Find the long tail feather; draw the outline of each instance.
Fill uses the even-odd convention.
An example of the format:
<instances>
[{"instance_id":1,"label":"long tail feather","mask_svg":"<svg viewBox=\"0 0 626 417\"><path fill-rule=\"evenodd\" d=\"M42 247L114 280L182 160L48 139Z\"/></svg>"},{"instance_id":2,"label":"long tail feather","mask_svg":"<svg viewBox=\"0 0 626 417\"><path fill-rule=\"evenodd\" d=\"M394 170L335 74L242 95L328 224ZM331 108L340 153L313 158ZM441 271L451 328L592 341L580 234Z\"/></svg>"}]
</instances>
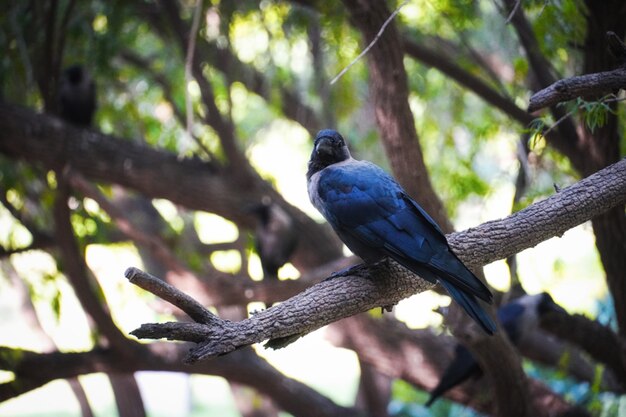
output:
<instances>
[{"instance_id":1,"label":"long tail feather","mask_svg":"<svg viewBox=\"0 0 626 417\"><path fill-rule=\"evenodd\" d=\"M491 335L495 333L497 328L495 323L487 313L480 305L476 298L472 295L468 294L457 288L452 284L440 278L439 282L446 290L450 295L466 312L472 318L483 328L485 332Z\"/></svg>"},{"instance_id":2,"label":"long tail feather","mask_svg":"<svg viewBox=\"0 0 626 417\"><path fill-rule=\"evenodd\" d=\"M482 372L479 366L468 349L460 344L456 344L454 358L443 373L438 384L430 393L430 398L424 405L429 407L440 397L449 390L470 378L479 376Z\"/></svg>"}]
</instances>

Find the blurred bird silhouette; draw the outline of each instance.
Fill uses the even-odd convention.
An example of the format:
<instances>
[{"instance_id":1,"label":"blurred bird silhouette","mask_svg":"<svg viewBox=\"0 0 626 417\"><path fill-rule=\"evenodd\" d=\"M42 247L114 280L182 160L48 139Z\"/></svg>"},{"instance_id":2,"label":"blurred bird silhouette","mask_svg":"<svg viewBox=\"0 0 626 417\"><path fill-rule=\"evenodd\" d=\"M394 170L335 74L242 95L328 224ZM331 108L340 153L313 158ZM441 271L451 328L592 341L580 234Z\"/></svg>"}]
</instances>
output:
<instances>
[{"instance_id":1,"label":"blurred bird silhouette","mask_svg":"<svg viewBox=\"0 0 626 417\"><path fill-rule=\"evenodd\" d=\"M77 126L86 127L91 125L96 106L96 89L95 84L88 71L80 65L74 65L65 69L62 74L59 87L59 108L61 118Z\"/></svg>"},{"instance_id":2,"label":"blurred bird silhouette","mask_svg":"<svg viewBox=\"0 0 626 417\"><path fill-rule=\"evenodd\" d=\"M541 316L550 311L563 310L553 300L549 294L544 292L536 295L525 295L500 307L497 312L497 318L512 343L517 346L524 338L528 334L538 326ZM456 344L453 359L445 370L438 384L430 393L430 397L424 406L429 407L441 396L449 390L471 378L479 378L482 374L482 370L468 349L460 344Z\"/></svg>"},{"instance_id":3,"label":"blurred bird silhouette","mask_svg":"<svg viewBox=\"0 0 626 417\"><path fill-rule=\"evenodd\" d=\"M297 245L298 240L292 219L287 212L278 205L266 198L259 204L253 206L250 211L256 215L257 223L255 230L255 247L261 261L263 271L264 279L278 279L278 271L283 265L289 261Z\"/></svg>"},{"instance_id":4,"label":"blurred bird silhouette","mask_svg":"<svg viewBox=\"0 0 626 417\"><path fill-rule=\"evenodd\" d=\"M367 263L375 263L388 257L431 283L439 282L459 305L489 334L495 333L496 325L479 303L477 298L491 303L492 295L488 289L457 257L450 248L444 234L436 223L402 188L390 175L372 163L353 159L342 136L334 130L322 130L317 134L308 167L307 175L309 196L312 203L322 214L347 246Z\"/></svg>"}]
</instances>

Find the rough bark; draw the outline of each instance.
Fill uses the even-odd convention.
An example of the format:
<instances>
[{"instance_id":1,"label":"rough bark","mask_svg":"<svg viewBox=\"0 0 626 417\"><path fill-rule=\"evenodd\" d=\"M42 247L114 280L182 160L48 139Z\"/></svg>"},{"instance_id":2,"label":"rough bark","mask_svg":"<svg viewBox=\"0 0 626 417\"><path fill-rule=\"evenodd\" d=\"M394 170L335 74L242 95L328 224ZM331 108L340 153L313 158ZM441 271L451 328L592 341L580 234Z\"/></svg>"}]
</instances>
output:
<instances>
[{"instance_id":1,"label":"rough bark","mask_svg":"<svg viewBox=\"0 0 626 417\"><path fill-rule=\"evenodd\" d=\"M160 325L144 325L133 333L138 337L178 339L203 343L190 353L188 360L195 361L227 353L240 347L266 340L306 333L336 320L380 306L389 306L410 295L433 287L393 262L384 262L374 266L364 266L358 272L348 276L341 276L326 280L280 304L240 322L228 322L212 316L210 325L172 323ZM565 231L616 205L622 204L626 198L626 158L545 200L534 204L502 220L489 222L474 229L449 235L449 241L452 248L465 263L472 267L485 264L532 246L546 238L561 234ZM150 277L135 269L128 269L127 277L143 287L141 280L158 285L160 281Z\"/></svg>"},{"instance_id":2,"label":"rough bark","mask_svg":"<svg viewBox=\"0 0 626 417\"><path fill-rule=\"evenodd\" d=\"M626 68L619 68L614 70L577 76L559 80L553 84L533 94L529 101L528 110L531 112L579 97L591 96L602 96L621 89L626 89Z\"/></svg>"}]
</instances>

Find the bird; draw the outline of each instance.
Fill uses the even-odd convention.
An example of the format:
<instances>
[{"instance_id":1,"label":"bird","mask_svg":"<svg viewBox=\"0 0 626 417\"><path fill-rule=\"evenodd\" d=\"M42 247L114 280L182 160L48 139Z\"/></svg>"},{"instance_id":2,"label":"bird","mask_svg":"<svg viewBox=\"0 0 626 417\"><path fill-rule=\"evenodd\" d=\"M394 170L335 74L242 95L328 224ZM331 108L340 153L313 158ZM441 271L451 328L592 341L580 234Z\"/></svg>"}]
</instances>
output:
<instances>
[{"instance_id":1,"label":"bird","mask_svg":"<svg viewBox=\"0 0 626 417\"><path fill-rule=\"evenodd\" d=\"M87 70L82 65L73 65L63 70L59 87L59 105L60 115L62 119L77 126L84 127L90 127L96 107L96 89L94 81Z\"/></svg>"},{"instance_id":2,"label":"bird","mask_svg":"<svg viewBox=\"0 0 626 417\"><path fill-rule=\"evenodd\" d=\"M431 283L439 282L450 295L487 334L494 334L496 326L493 320L478 302L477 298L492 303L492 295L488 288L462 263L451 249L441 228L413 198L396 182L394 178L378 166L368 161L357 160L352 157L344 139L336 130L326 129L317 132L312 153L308 164L307 179L308 194L312 204L324 217L347 247L367 264L372 264L389 258Z\"/></svg>"},{"instance_id":3,"label":"bird","mask_svg":"<svg viewBox=\"0 0 626 417\"><path fill-rule=\"evenodd\" d=\"M278 279L278 271L283 265L289 261L296 248L298 239L293 220L286 211L277 204L267 199L263 199L261 203L255 204L249 210L255 215L257 222L255 229L255 247L261 261L264 279Z\"/></svg>"},{"instance_id":4,"label":"bird","mask_svg":"<svg viewBox=\"0 0 626 417\"><path fill-rule=\"evenodd\" d=\"M525 295L501 306L497 312L497 318L510 341L516 346L537 326L542 315L550 311L564 311L561 307L553 301L552 297L547 292L533 295ZM473 377L477 378L482 375L482 371L478 363L467 348L459 343L455 347L453 360L445 370L438 384L430 393L429 400L424 404L429 408L435 401L447 391Z\"/></svg>"}]
</instances>

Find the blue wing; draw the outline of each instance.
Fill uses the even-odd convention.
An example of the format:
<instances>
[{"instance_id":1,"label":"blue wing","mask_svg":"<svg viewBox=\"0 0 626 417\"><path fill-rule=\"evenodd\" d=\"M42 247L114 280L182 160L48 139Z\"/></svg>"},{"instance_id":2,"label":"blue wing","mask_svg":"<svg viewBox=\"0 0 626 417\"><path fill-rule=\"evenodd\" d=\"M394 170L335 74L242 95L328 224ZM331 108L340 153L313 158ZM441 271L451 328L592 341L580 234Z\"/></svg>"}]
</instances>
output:
<instances>
[{"instance_id":1,"label":"blue wing","mask_svg":"<svg viewBox=\"0 0 626 417\"><path fill-rule=\"evenodd\" d=\"M511 302L499 308L497 314L498 320L504 329L511 341L516 344L521 336L520 322L522 319L527 307L514 301Z\"/></svg>"},{"instance_id":2,"label":"blue wing","mask_svg":"<svg viewBox=\"0 0 626 417\"><path fill-rule=\"evenodd\" d=\"M490 302L492 295L483 283L471 273L449 248L446 238L439 227L417 203L410 198L394 179L380 168L368 162L353 160L347 163L331 166L321 172L317 191L322 204L322 213L352 251L367 261L372 261L388 256L429 281L440 280L456 301L489 332L495 330L495 325L482 309L474 296Z\"/></svg>"}]
</instances>

